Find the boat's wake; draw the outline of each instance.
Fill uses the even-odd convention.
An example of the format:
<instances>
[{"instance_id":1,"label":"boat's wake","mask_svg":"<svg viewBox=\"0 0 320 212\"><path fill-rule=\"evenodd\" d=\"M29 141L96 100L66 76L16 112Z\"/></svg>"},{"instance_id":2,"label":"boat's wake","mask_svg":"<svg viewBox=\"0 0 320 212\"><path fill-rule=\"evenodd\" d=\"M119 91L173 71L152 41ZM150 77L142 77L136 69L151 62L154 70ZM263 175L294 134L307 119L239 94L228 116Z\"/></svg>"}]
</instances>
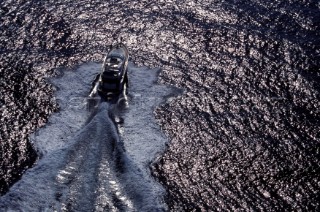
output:
<instances>
[{"instance_id":1,"label":"boat's wake","mask_svg":"<svg viewBox=\"0 0 320 212\"><path fill-rule=\"evenodd\" d=\"M61 106L61 111L51 117L48 125L37 133L33 138L35 146L43 155L36 165L26 173L19 182L15 184L7 194L1 198L0 209L9 210L16 210L23 209L29 211L36 209L42 210L91 211L116 211L120 210L129 211L137 210L142 211L150 211L165 210L166 207L163 202L164 190L158 183L153 180L150 174L149 165L159 152L164 150L166 139L159 131L152 114L154 107L163 101L163 97L169 94L170 88L154 84L158 71L145 68L136 68L131 64L129 70L130 79L134 85L130 91L129 100L129 108L106 102L101 102L89 112L81 103L80 97L85 95L85 91L89 84L90 79L99 69L99 64L88 64L81 67L75 72L65 72L64 77L54 81L58 89L57 96L62 102L70 101L69 103ZM68 88L81 92L77 94L64 90ZM78 95L78 100L70 102L74 95ZM76 74L79 78L77 82ZM69 78L73 78L72 83Z\"/></svg>"}]
</instances>

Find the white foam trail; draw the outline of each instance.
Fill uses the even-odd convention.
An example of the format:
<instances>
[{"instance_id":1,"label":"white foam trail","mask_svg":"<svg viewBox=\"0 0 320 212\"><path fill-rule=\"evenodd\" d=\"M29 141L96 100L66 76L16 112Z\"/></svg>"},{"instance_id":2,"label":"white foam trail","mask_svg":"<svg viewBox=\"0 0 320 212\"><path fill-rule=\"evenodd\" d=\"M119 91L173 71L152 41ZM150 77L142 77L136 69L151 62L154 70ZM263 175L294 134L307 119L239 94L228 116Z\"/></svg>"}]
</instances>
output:
<instances>
[{"instance_id":1,"label":"white foam trail","mask_svg":"<svg viewBox=\"0 0 320 212\"><path fill-rule=\"evenodd\" d=\"M43 156L35 166L27 171L19 182L14 185L7 194L0 198L0 209L5 211L12 210L20 210L31 211L35 210L66 211L157 211L167 209L163 199L165 191L150 175L149 165L156 155L164 151L166 139L160 132L159 126L155 122L153 115L154 108L161 103L166 95L174 90L167 87L155 84L159 69L138 68L129 63L129 105L123 104L123 98L118 105L111 105L105 102L100 103L96 110L89 112L86 108L86 99L91 87L91 82L100 69L100 64L90 63L79 67L74 71L64 71L64 76L52 81L58 89L56 94L61 104L61 110L50 118L48 125L32 136L34 144Z\"/></svg>"},{"instance_id":2,"label":"white foam trail","mask_svg":"<svg viewBox=\"0 0 320 212\"><path fill-rule=\"evenodd\" d=\"M49 80L56 88L55 97L60 106L60 110L49 118L48 123L34 134L30 136L33 143L39 154L44 155L61 148L65 147L69 142L77 131L85 124L90 113L86 109L87 97L91 88L91 83L95 77L100 71L101 64L95 63L88 63L78 67L76 70L65 70L61 69L56 71L60 76Z\"/></svg>"}]
</instances>

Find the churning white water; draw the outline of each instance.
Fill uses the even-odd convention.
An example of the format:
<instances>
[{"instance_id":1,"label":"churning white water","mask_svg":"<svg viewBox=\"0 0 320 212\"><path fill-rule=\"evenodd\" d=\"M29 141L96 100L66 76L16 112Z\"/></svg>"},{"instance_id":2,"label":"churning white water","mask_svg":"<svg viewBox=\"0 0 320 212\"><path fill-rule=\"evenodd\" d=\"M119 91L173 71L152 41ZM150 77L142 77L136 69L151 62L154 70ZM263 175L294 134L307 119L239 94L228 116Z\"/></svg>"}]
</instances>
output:
<instances>
[{"instance_id":1,"label":"churning white water","mask_svg":"<svg viewBox=\"0 0 320 212\"><path fill-rule=\"evenodd\" d=\"M156 123L153 113L155 107L165 101L165 97L178 91L156 83L159 69L150 69L146 67L136 67L130 62L129 67L129 92L127 97L114 104L97 100L97 105L88 107L87 100L93 79L100 71L101 64L95 63L88 63L71 70L63 70L57 71L59 77L50 80L56 88L56 98L60 105L60 111L51 116L47 125L39 130L31 136L31 140L41 156L36 165L25 173L20 181L15 184L6 195L1 198L0 207L7 210L30 210L103 211L160 211L168 209L163 200L166 191L151 176L149 166L158 154L164 151L167 140Z\"/></svg>"}]
</instances>

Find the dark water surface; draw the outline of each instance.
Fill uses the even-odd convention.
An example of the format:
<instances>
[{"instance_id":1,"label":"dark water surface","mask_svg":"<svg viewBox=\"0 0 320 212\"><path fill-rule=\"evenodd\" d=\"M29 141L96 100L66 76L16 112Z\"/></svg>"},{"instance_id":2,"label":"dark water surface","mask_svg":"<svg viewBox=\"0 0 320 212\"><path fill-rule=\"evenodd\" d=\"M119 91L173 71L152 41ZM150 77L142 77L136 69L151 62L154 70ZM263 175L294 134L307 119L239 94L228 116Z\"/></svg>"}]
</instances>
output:
<instances>
[{"instance_id":1,"label":"dark water surface","mask_svg":"<svg viewBox=\"0 0 320 212\"><path fill-rule=\"evenodd\" d=\"M53 98L53 88L44 81L45 77L54 75L54 68L73 65L92 60L100 61L108 45L122 37L129 48L132 61L138 64L161 67L160 82L184 88L184 94L156 110L156 116L161 127L171 140L165 153L153 168L154 174L168 191L167 202L171 210L300 210L319 211L319 190L320 130L319 119L320 97L320 2L315 0L286 0L266 2L261 0L241 1L190 1L100 1L50 0L13 1L5 0L0 3L0 138L1 153L0 189L3 194L38 157L28 141L28 135L37 128L44 125L49 115L59 107Z\"/></svg>"}]
</instances>

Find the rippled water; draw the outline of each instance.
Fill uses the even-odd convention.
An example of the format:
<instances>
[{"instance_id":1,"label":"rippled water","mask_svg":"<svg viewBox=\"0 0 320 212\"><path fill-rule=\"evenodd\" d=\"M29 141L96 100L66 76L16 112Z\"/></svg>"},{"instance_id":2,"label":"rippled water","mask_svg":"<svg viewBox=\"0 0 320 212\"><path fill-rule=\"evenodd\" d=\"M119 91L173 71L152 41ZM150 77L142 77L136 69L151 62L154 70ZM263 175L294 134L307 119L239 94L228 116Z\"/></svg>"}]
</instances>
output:
<instances>
[{"instance_id":1,"label":"rippled water","mask_svg":"<svg viewBox=\"0 0 320 212\"><path fill-rule=\"evenodd\" d=\"M320 38L319 34L320 6L317 0L296 1L286 0L268 2L259 0L243 1L103 1L5 1L1 3L0 41L1 87L1 167L1 184L11 184L12 177L16 178L34 158L26 137L36 127L42 126L48 117L56 107L50 88L42 79L51 75L51 69L63 65L72 65L81 61L100 60L108 45L122 37L129 48L134 63L161 67L160 82L184 88L184 94L156 110L156 116L162 129L166 132L171 141L166 152L153 169L155 175L168 190L167 202L171 210L223 209L272 210L319 209L319 138L319 54Z\"/></svg>"}]
</instances>

